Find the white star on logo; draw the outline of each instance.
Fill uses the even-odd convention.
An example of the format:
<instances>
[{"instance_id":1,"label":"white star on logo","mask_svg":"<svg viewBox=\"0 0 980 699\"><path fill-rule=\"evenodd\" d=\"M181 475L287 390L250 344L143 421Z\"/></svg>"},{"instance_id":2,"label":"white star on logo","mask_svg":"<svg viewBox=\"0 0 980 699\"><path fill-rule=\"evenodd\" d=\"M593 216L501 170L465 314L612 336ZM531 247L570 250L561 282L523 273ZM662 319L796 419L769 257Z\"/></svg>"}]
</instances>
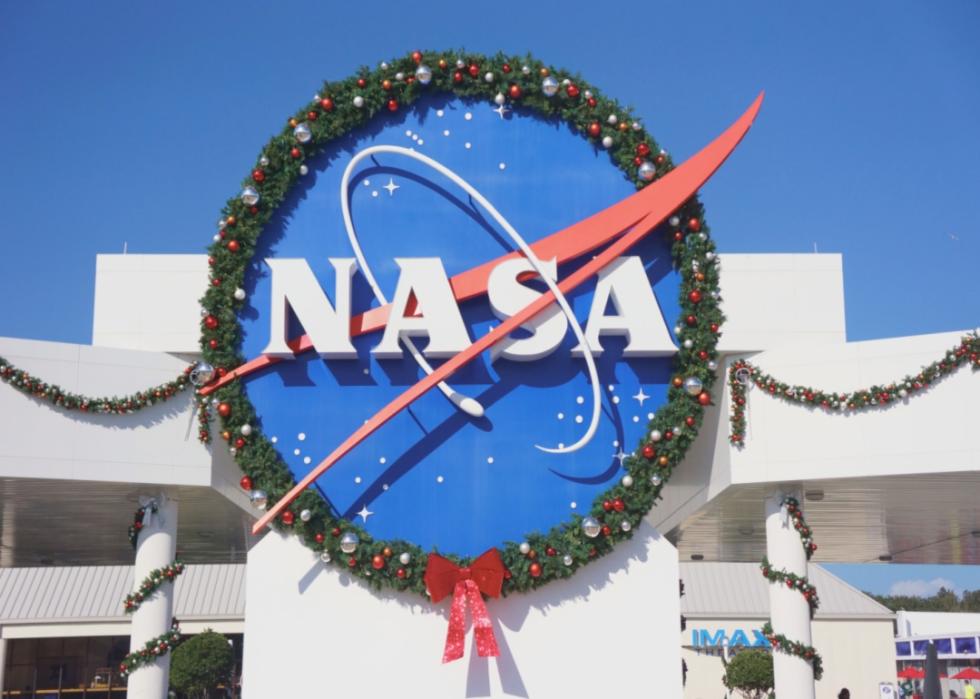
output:
<instances>
[{"instance_id":1,"label":"white star on logo","mask_svg":"<svg viewBox=\"0 0 980 699\"><path fill-rule=\"evenodd\" d=\"M390 196L393 196L395 190L401 187L395 184L391 177L388 184L382 187L388 191Z\"/></svg>"},{"instance_id":2,"label":"white star on logo","mask_svg":"<svg viewBox=\"0 0 980 699\"><path fill-rule=\"evenodd\" d=\"M361 517L362 521L366 522L369 516L373 515L375 512L369 511L365 503L360 511L355 514Z\"/></svg>"},{"instance_id":3,"label":"white star on logo","mask_svg":"<svg viewBox=\"0 0 980 699\"><path fill-rule=\"evenodd\" d=\"M625 459L630 455L625 453L620 449L617 453L613 455L613 458L618 459L621 467Z\"/></svg>"},{"instance_id":4,"label":"white star on logo","mask_svg":"<svg viewBox=\"0 0 980 699\"><path fill-rule=\"evenodd\" d=\"M497 112L501 119L505 118L506 114L511 111L503 105L498 105L498 107L492 111Z\"/></svg>"},{"instance_id":5,"label":"white star on logo","mask_svg":"<svg viewBox=\"0 0 980 699\"><path fill-rule=\"evenodd\" d=\"M641 387L638 393L633 396L632 397L638 401L641 407L642 407L644 401L650 398L650 396L644 393Z\"/></svg>"}]
</instances>

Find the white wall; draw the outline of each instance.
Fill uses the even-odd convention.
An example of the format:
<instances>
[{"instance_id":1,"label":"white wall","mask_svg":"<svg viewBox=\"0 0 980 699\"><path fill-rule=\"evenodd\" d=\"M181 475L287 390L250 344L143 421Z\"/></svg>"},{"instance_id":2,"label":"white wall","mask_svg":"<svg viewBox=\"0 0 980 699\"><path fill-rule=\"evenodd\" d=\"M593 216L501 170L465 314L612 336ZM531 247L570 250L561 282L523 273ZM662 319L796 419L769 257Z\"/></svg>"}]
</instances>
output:
<instances>
[{"instance_id":1,"label":"white wall","mask_svg":"<svg viewBox=\"0 0 980 699\"><path fill-rule=\"evenodd\" d=\"M270 533L249 552L243 688L247 697L303 696L464 698L515 696L542 699L565 697L681 697L680 649L671 630L680 628L677 551L648 525L639 526L632 540L567 580L552 582L540 591L487 602L501 650L498 660L477 658L469 632L465 658L443 666L441 660L447 625L449 599L434 607L415 595L375 592L332 566L325 566L293 537Z\"/></svg>"},{"instance_id":2,"label":"white wall","mask_svg":"<svg viewBox=\"0 0 980 699\"><path fill-rule=\"evenodd\" d=\"M967 635L975 635L980 633L980 613L951 613L929 612L916 612L898 611L896 623L899 636L919 636L961 633Z\"/></svg>"},{"instance_id":3,"label":"white wall","mask_svg":"<svg viewBox=\"0 0 980 699\"><path fill-rule=\"evenodd\" d=\"M824 662L824 676L815 686L817 699L836 699L840 688L847 687L854 698L877 697L879 682L896 682L896 663L892 622L888 619L856 619L852 620L815 620L812 625L813 644L821 654ZM719 657L705 654L687 647L683 651L683 657L688 667L687 683L683 692L684 699L722 699L726 691L722 682L724 667ZM751 629L760 629L765 619L734 619L688 618L688 631L681 634L681 644L687 646L691 644L690 628L723 629L730 634L733 629L744 629L752 640Z\"/></svg>"}]
</instances>

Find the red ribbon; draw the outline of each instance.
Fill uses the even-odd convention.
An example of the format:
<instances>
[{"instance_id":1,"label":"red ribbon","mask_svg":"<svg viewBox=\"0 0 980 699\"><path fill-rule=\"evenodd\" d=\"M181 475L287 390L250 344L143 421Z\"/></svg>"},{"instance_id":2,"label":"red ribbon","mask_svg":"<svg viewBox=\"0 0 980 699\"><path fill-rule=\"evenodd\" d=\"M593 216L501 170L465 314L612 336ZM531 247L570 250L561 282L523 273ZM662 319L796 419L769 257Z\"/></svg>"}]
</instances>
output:
<instances>
[{"instance_id":1,"label":"red ribbon","mask_svg":"<svg viewBox=\"0 0 980 699\"><path fill-rule=\"evenodd\" d=\"M433 603L437 603L451 593L453 597L443 658L443 664L459 659L464 655L465 635L465 615L468 601L472 608L474 632L479 657L499 657L499 650L490 619L482 594L495 598L500 596L505 570L498 549L492 548L481 555L467 567L459 567L451 561L435 553L429 554L426 571L423 578Z\"/></svg>"}]
</instances>

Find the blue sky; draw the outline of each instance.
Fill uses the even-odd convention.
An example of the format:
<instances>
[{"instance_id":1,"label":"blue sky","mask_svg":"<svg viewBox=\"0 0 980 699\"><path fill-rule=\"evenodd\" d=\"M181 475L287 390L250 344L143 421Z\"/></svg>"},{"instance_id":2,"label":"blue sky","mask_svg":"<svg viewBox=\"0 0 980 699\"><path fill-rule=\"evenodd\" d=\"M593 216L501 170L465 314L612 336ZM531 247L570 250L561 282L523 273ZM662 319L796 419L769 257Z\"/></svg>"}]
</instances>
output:
<instances>
[{"instance_id":1,"label":"blue sky","mask_svg":"<svg viewBox=\"0 0 980 699\"><path fill-rule=\"evenodd\" d=\"M980 159L980 42L980 5L973 0L938 3L892 2L731 2L600 4L569 2L510 8L453 2L344 4L284 2L134 3L5 3L0 6L0 154L0 240L1 335L88 343L97 252L200 252L209 241L220 207L250 168L260 147L298 105L307 102L324 79L345 77L357 67L421 47L464 47L476 51L532 51L544 60L576 70L639 113L659 141L681 161L717 133L764 87L767 103L748 140L702 193L722 252L841 252L844 257L848 335L853 340L971 328L980 325L980 199L976 169ZM896 566L867 566L846 575L857 585L885 592L896 580L948 578L961 587L980 587L979 568L947 567L918 571Z\"/></svg>"}]
</instances>

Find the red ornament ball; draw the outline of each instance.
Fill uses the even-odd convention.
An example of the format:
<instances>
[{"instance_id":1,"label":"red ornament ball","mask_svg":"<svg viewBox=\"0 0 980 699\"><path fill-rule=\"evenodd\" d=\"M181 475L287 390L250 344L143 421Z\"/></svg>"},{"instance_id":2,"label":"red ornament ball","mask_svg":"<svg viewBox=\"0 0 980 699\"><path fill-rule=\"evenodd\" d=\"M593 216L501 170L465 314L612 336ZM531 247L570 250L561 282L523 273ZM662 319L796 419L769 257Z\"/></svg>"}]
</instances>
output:
<instances>
[{"instance_id":1,"label":"red ornament ball","mask_svg":"<svg viewBox=\"0 0 980 699\"><path fill-rule=\"evenodd\" d=\"M332 99L328 97L321 99L320 104L321 108L326 111L332 111L334 107L334 103Z\"/></svg>"},{"instance_id":2,"label":"red ornament ball","mask_svg":"<svg viewBox=\"0 0 980 699\"><path fill-rule=\"evenodd\" d=\"M566 88L566 93L568 97L574 99L580 96L580 91L577 86L573 84L569 84Z\"/></svg>"},{"instance_id":3,"label":"red ornament ball","mask_svg":"<svg viewBox=\"0 0 980 699\"><path fill-rule=\"evenodd\" d=\"M445 58L440 58L438 62L438 67L443 70L447 69L448 65L448 63Z\"/></svg>"},{"instance_id":4,"label":"red ornament ball","mask_svg":"<svg viewBox=\"0 0 980 699\"><path fill-rule=\"evenodd\" d=\"M455 83L460 83L463 79L463 75L461 71L455 71L453 75L453 79Z\"/></svg>"},{"instance_id":5,"label":"red ornament ball","mask_svg":"<svg viewBox=\"0 0 980 699\"><path fill-rule=\"evenodd\" d=\"M590 123L587 129L589 136L594 137L598 137L601 133L601 125L596 121L591 123Z\"/></svg>"},{"instance_id":6,"label":"red ornament ball","mask_svg":"<svg viewBox=\"0 0 980 699\"><path fill-rule=\"evenodd\" d=\"M252 173L252 178L254 182L260 183L265 180L265 173L260 169L255 169Z\"/></svg>"},{"instance_id":7,"label":"red ornament ball","mask_svg":"<svg viewBox=\"0 0 980 699\"><path fill-rule=\"evenodd\" d=\"M695 218L691 218L688 222L687 226L690 231L695 232L700 231L701 227L701 223L699 219Z\"/></svg>"},{"instance_id":8,"label":"red ornament ball","mask_svg":"<svg viewBox=\"0 0 980 699\"><path fill-rule=\"evenodd\" d=\"M372 567L376 570L382 569L385 565L385 559L381 554L377 554L372 557Z\"/></svg>"},{"instance_id":9,"label":"red ornament ball","mask_svg":"<svg viewBox=\"0 0 980 699\"><path fill-rule=\"evenodd\" d=\"M399 579L403 579L406 577L407 573L405 569L403 568L398 568L396 572L396 577Z\"/></svg>"},{"instance_id":10,"label":"red ornament ball","mask_svg":"<svg viewBox=\"0 0 980 699\"><path fill-rule=\"evenodd\" d=\"M398 101L394 99L390 99L387 103L387 107L390 112L396 112L399 107Z\"/></svg>"},{"instance_id":11,"label":"red ornament ball","mask_svg":"<svg viewBox=\"0 0 980 699\"><path fill-rule=\"evenodd\" d=\"M716 334L719 330L719 325L716 323L711 323L710 328L711 332Z\"/></svg>"},{"instance_id":12,"label":"red ornament ball","mask_svg":"<svg viewBox=\"0 0 980 699\"><path fill-rule=\"evenodd\" d=\"M650 152L650 148L648 144L644 143L641 143L636 146L636 152L638 156L642 157L647 156Z\"/></svg>"},{"instance_id":13,"label":"red ornament ball","mask_svg":"<svg viewBox=\"0 0 980 699\"><path fill-rule=\"evenodd\" d=\"M325 535L321 532L317 532L314 538L316 543L321 544L325 539Z\"/></svg>"},{"instance_id":14,"label":"red ornament ball","mask_svg":"<svg viewBox=\"0 0 980 699\"><path fill-rule=\"evenodd\" d=\"M351 556L348 560L348 568L352 568L356 567L357 563L357 561L355 557Z\"/></svg>"},{"instance_id":15,"label":"red ornament ball","mask_svg":"<svg viewBox=\"0 0 980 699\"><path fill-rule=\"evenodd\" d=\"M692 416L687 416L685 419L685 423L688 427L692 427L695 426L696 422L695 418Z\"/></svg>"},{"instance_id":16,"label":"red ornament ball","mask_svg":"<svg viewBox=\"0 0 980 699\"><path fill-rule=\"evenodd\" d=\"M502 72L506 73L510 73L511 71L511 67L509 63L504 63L502 66Z\"/></svg>"},{"instance_id":17,"label":"red ornament ball","mask_svg":"<svg viewBox=\"0 0 980 699\"><path fill-rule=\"evenodd\" d=\"M366 86L366 80L363 78L358 78L357 81L357 86L362 88Z\"/></svg>"},{"instance_id":18,"label":"red ornament ball","mask_svg":"<svg viewBox=\"0 0 980 699\"><path fill-rule=\"evenodd\" d=\"M391 81L387 79L386 79L382 81L381 85L383 90L388 91L391 89L392 85Z\"/></svg>"},{"instance_id":19,"label":"red ornament ball","mask_svg":"<svg viewBox=\"0 0 980 699\"><path fill-rule=\"evenodd\" d=\"M535 562L529 566L529 573L532 577L536 578L540 577L542 572L542 568L539 563Z\"/></svg>"},{"instance_id":20,"label":"red ornament ball","mask_svg":"<svg viewBox=\"0 0 980 699\"><path fill-rule=\"evenodd\" d=\"M688 293L688 300L692 303L697 304L702 300L703 296L700 290L695 289Z\"/></svg>"},{"instance_id":21,"label":"red ornament ball","mask_svg":"<svg viewBox=\"0 0 980 699\"><path fill-rule=\"evenodd\" d=\"M689 327L693 327L697 325L697 320L696 316L692 315L688 315L685 320L686 323Z\"/></svg>"},{"instance_id":22,"label":"red ornament ball","mask_svg":"<svg viewBox=\"0 0 980 699\"><path fill-rule=\"evenodd\" d=\"M597 101L594 97L590 97L587 99L587 103L589 107L596 107L597 103Z\"/></svg>"},{"instance_id":23,"label":"red ornament ball","mask_svg":"<svg viewBox=\"0 0 980 699\"><path fill-rule=\"evenodd\" d=\"M245 445L245 441L244 439L239 437L235 441L235 446L238 450L239 449L243 448Z\"/></svg>"},{"instance_id":24,"label":"red ornament ball","mask_svg":"<svg viewBox=\"0 0 980 699\"><path fill-rule=\"evenodd\" d=\"M284 525L290 526L294 524L295 520L295 515L291 510L286 510L281 516L282 521Z\"/></svg>"},{"instance_id":25,"label":"red ornament ball","mask_svg":"<svg viewBox=\"0 0 980 699\"><path fill-rule=\"evenodd\" d=\"M700 405L704 406L708 406L711 402L711 398L709 392L703 392L698 395L698 401Z\"/></svg>"},{"instance_id":26,"label":"red ornament ball","mask_svg":"<svg viewBox=\"0 0 980 699\"><path fill-rule=\"evenodd\" d=\"M476 78L479 74L479 66L476 64L472 64L468 67L468 71L471 77Z\"/></svg>"},{"instance_id":27,"label":"red ornament ball","mask_svg":"<svg viewBox=\"0 0 980 699\"><path fill-rule=\"evenodd\" d=\"M318 116L318 113L314 111L309 111L307 115L308 120L316 120Z\"/></svg>"},{"instance_id":28,"label":"red ornament ball","mask_svg":"<svg viewBox=\"0 0 980 699\"><path fill-rule=\"evenodd\" d=\"M217 349L218 345L218 341L215 339L211 339L208 344L209 344L210 349Z\"/></svg>"},{"instance_id":29,"label":"red ornament ball","mask_svg":"<svg viewBox=\"0 0 980 699\"><path fill-rule=\"evenodd\" d=\"M522 95L522 90L520 86L516 84L511 84L508 89L508 94L511 99L514 100L520 99Z\"/></svg>"},{"instance_id":30,"label":"red ornament ball","mask_svg":"<svg viewBox=\"0 0 980 699\"><path fill-rule=\"evenodd\" d=\"M642 453L645 458L649 460L656 457L656 451L654 447L649 444L645 444L642 450Z\"/></svg>"},{"instance_id":31,"label":"red ornament ball","mask_svg":"<svg viewBox=\"0 0 980 699\"><path fill-rule=\"evenodd\" d=\"M610 535L612 530L611 529L608 525L603 525L602 529L601 529L603 536L608 536Z\"/></svg>"},{"instance_id":32,"label":"red ornament ball","mask_svg":"<svg viewBox=\"0 0 980 699\"><path fill-rule=\"evenodd\" d=\"M244 475L240 480L240 484L241 488L247 491L252 490L252 479L248 475Z\"/></svg>"},{"instance_id":33,"label":"red ornament ball","mask_svg":"<svg viewBox=\"0 0 980 699\"><path fill-rule=\"evenodd\" d=\"M556 551L553 547L549 546L546 549L546 555L550 557L551 557L555 556L557 552Z\"/></svg>"},{"instance_id":34,"label":"red ornament ball","mask_svg":"<svg viewBox=\"0 0 980 699\"><path fill-rule=\"evenodd\" d=\"M612 510L613 506L612 502L608 500L605 500L602 505L604 511L608 512Z\"/></svg>"},{"instance_id":35,"label":"red ornament ball","mask_svg":"<svg viewBox=\"0 0 980 699\"><path fill-rule=\"evenodd\" d=\"M297 147L293 147L290 152L290 156L294 159L298 159L300 158L302 154L301 150Z\"/></svg>"},{"instance_id":36,"label":"red ornament ball","mask_svg":"<svg viewBox=\"0 0 980 699\"><path fill-rule=\"evenodd\" d=\"M233 253L237 253L240 249L240 245L237 240L232 240L227 243L227 249Z\"/></svg>"},{"instance_id":37,"label":"red ornament ball","mask_svg":"<svg viewBox=\"0 0 980 699\"><path fill-rule=\"evenodd\" d=\"M421 64L423 58L423 54L417 50L412 52L411 57L414 63Z\"/></svg>"},{"instance_id":38,"label":"red ornament ball","mask_svg":"<svg viewBox=\"0 0 980 699\"><path fill-rule=\"evenodd\" d=\"M617 498L612 503L614 509L618 512L623 512L625 508L625 503L621 499Z\"/></svg>"},{"instance_id":39,"label":"red ornament ball","mask_svg":"<svg viewBox=\"0 0 980 699\"><path fill-rule=\"evenodd\" d=\"M204 322L205 327L209 329L216 329L218 326L218 320L213 315L209 315L205 317Z\"/></svg>"},{"instance_id":40,"label":"red ornament ball","mask_svg":"<svg viewBox=\"0 0 980 699\"><path fill-rule=\"evenodd\" d=\"M218 414L222 417L227 417L231 415L232 409L230 404L226 402L222 402L217 406L217 410Z\"/></svg>"},{"instance_id":41,"label":"red ornament ball","mask_svg":"<svg viewBox=\"0 0 980 699\"><path fill-rule=\"evenodd\" d=\"M341 533L341 529L338 527L336 527L331 530L331 535L334 537L339 537Z\"/></svg>"}]
</instances>

